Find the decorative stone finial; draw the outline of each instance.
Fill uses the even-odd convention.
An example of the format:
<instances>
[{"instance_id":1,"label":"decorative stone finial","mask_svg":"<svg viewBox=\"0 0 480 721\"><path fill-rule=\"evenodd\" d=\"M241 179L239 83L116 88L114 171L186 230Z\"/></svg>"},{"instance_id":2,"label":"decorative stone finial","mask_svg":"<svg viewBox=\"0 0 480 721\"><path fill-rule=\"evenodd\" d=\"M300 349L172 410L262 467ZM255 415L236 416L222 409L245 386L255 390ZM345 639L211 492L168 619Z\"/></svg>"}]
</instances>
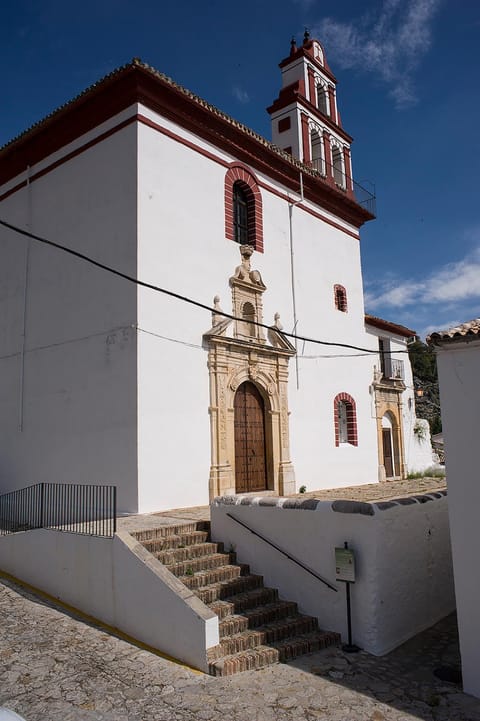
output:
<instances>
[{"instance_id":1,"label":"decorative stone finial","mask_svg":"<svg viewBox=\"0 0 480 721\"><path fill-rule=\"evenodd\" d=\"M279 331L283 330L283 326L280 321L280 315L277 311L274 315L274 324L275 328L279 330Z\"/></svg>"},{"instance_id":2,"label":"decorative stone finial","mask_svg":"<svg viewBox=\"0 0 480 721\"><path fill-rule=\"evenodd\" d=\"M290 47L290 54L291 56L295 54L297 50L297 48L296 41L294 36L293 35L291 40Z\"/></svg>"},{"instance_id":3,"label":"decorative stone finial","mask_svg":"<svg viewBox=\"0 0 480 721\"><path fill-rule=\"evenodd\" d=\"M240 253L242 257L242 259L250 259L250 258L254 251L254 247L251 245L246 244L242 244L241 246L240 244Z\"/></svg>"},{"instance_id":4,"label":"decorative stone finial","mask_svg":"<svg viewBox=\"0 0 480 721\"><path fill-rule=\"evenodd\" d=\"M303 43L304 45L308 43L310 40L310 34L308 29L306 26L304 34Z\"/></svg>"},{"instance_id":5,"label":"decorative stone finial","mask_svg":"<svg viewBox=\"0 0 480 721\"><path fill-rule=\"evenodd\" d=\"M242 260L240 265L235 270L234 277L243 280L248 280L250 276L251 268L250 262L250 258L254 251L253 246L244 244L246 245L241 244L239 248Z\"/></svg>"},{"instance_id":6,"label":"decorative stone finial","mask_svg":"<svg viewBox=\"0 0 480 721\"><path fill-rule=\"evenodd\" d=\"M215 295L213 300L214 306L214 310L212 313L212 325L214 326L218 323L224 319L223 312L220 306L220 295Z\"/></svg>"}]
</instances>

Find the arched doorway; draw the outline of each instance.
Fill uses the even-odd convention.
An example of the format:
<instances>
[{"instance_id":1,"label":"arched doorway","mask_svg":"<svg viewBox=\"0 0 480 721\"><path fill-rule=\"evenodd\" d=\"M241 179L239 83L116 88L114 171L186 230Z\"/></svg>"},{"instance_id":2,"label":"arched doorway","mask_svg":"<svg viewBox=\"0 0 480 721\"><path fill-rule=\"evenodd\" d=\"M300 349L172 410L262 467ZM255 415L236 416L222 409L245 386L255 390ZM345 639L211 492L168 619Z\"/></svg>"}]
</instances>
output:
<instances>
[{"instance_id":1,"label":"arched doorway","mask_svg":"<svg viewBox=\"0 0 480 721\"><path fill-rule=\"evenodd\" d=\"M382 430L383 464L385 469L385 474L387 479L395 477L396 473L395 462L397 454L398 455L395 442L394 425L394 420L391 414L388 411L381 419Z\"/></svg>"},{"instance_id":2,"label":"arched doorway","mask_svg":"<svg viewBox=\"0 0 480 721\"><path fill-rule=\"evenodd\" d=\"M241 493L267 490L266 446L265 431L265 412L264 401L258 389L253 383L246 381L239 386L236 392L234 400L234 428L235 450L235 493Z\"/></svg>"}]
</instances>

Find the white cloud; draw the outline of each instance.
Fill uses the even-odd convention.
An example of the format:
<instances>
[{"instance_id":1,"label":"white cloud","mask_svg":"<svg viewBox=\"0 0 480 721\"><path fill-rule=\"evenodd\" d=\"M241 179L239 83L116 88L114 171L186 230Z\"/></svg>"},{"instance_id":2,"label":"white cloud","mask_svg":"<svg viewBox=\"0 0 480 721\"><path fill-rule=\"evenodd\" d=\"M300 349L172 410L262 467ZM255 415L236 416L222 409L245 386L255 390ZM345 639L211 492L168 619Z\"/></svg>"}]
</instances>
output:
<instances>
[{"instance_id":1,"label":"white cloud","mask_svg":"<svg viewBox=\"0 0 480 721\"><path fill-rule=\"evenodd\" d=\"M369 12L356 20L348 23L338 22L332 18L325 18L312 33L320 38L326 44L328 52L339 66L346 69L353 68L377 74L390 87L390 94L398 108L403 108L415 103L417 99L414 90L412 76L431 45L431 25L435 14L442 0L384 0L379 12L375 15Z\"/></svg>"},{"instance_id":2,"label":"white cloud","mask_svg":"<svg viewBox=\"0 0 480 721\"><path fill-rule=\"evenodd\" d=\"M374 310L379 307L386 307L403 308L407 306L443 305L449 307L453 313L456 304L474 300L480 305L480 246L475 251L463 259L438 268L420 280L403 280L391 278L385 281L370 283L365 296L366 307Z\"/></svg>"},{"instance_id":3,"label":"white cloud","mask_svg":"<svg viewBox=\"0 0 480 721\"><path fill-rule=\"evenodd\" d=\"M232 91L233 96L241 103L244 104L250 102L250 98L247 92L238 86L233 86Z\"/></svg>"}]
</instances>

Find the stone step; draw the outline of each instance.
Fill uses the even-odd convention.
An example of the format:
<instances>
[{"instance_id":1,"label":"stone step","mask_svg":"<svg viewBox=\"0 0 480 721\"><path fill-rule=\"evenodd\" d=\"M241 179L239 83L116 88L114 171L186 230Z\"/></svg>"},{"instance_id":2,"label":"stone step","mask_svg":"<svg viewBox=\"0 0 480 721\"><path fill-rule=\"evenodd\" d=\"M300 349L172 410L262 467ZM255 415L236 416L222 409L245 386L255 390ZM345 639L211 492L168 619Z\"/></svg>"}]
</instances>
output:
<instances>
[{"instance_id":1,"label":"stone step","mask_svg":"<svg viewBox=\"0 0 480 721\"><path fill-rule=\"evenodd\" d=\"M179 579L189 588L193 590L220 583L226 581L231 581L241 576L247 576L249 573L249 566L246 564L237 564L233 565L223 565L217 568L192 573L178 576Z\"/></svg>"},{"instance_id":2,"label":"stone step","mask_svg":"<svg viewBox=\"0 0 480 721\"><path fill-rule=\"evenodd\" d=\"M195 590L195 594L205 603L210 604L221 599L230 597L236 593L240 593L262 587L263 585L263 576L250 574L244 576L240 576L235 579L213 584L212 585Z\"/></svg>"},{"instance_id":3,"label":"stone step","mask_svg":"<svg viewBox=\"0 0 480 721\"><path fill-rule=\"evenodd\" d=\"M306 653L310 653L340 643L340 635L332 632L319 631L303 636L293 638L270 645L263 645L238 653L216 658L218 652L216 647L208 650L209 674L216 676L225 676L232 675L245 670L254 670L281 661L288 661Z\"/></svg>"},{"instance_id":4,"label":"stone step","mask_svg":"<svg viewBox=\"0 0 480 721\"><path fill-rule=\"evenodd\" d=\"M176 534L164 537L156 537L149 539L139 540L146 549L151 553L161 552L167 550L188 548L195 545L202 544L208 541L209 535L208 531L194 531L186 533Z\"/></svg>"},{"instance_id":5,"label":"stone step","mask_svg":"<svg viewBox=\"0 0 480 721\"><path fill-rule=\"evenodd\" d=\"M285 639L293 638L309 634L317 630L318 626L316 618L297 615L297 616L281 620L271 624L259 627L255 629L243 629L233 635L224 636L217 647L217 657L230 655L251 649L261 645L270 645Z\"/></svg>"},{"instance_id":6,"label":"stone step","mask_svg":"<svg viewBox=\"0 0 480 721\"><path fill-rule=\"evenodd\" d=\"M264 605L260 605L254 608L246 610L243 614L248 620L249 624L249 628L255 628L259 626L267 624L286 618L298 615L298 608L296 602L279 600L278 602Z\"/></svg>"},{"instance_id":7,"label":"stone step","mask_svg":"<svg viewBox=\"0 0 480 721\"><path fill-rule=\"evenodd\" d=\"M140 542L163 538L167 538L174 535L187 535L192 534L198 531L203 531L209 533L210 529L210 523L207 521L197 521L193 522L182 523L173 525L165 525L154 528L136 531L132 531L130 534Z\"/></svg>"},{"instance_id":8,"label":"stone step","mask_svg":"<svg viewBox=\"0 0 480 721\"><path fill-rule=\"evenodd\" d=\"M257 607L276 602L278 599L278 589L262 587L256 588L235 594L230 598L225 596L224 600L216 600L209 604L212 611L221 619L233 614L244 613L250 609L254 609Z\"/></svg>"},{"instance_id":9,"label":"stone step","mask_svg":"<svg viewBox=\"0 0 480 721\"><path fill-rule=\"evenodd\" d=\"M214 543L209 540L209 524L205 522L191 522L140 531L133 534L149 551L202 600L219 618L220 643L208 651L207 656L210 674L217 676L227 676L241 671L255 669L281 661L287 661L340 642L339 634L319 630L316 618L298 614L297 603L278 599L278 590L264 587L262 575L250 574L249 565L236 563L236 553L226 553L222 543Z\"/></svg>"},{"instance_id":10,"label":"stone step","mask_svg":"<svg viewBox=\"0 0 480 721\"><path fill-rule=\"evenodd\" d=\"M223 543L204 542L172 549L159 551L154 553L155 557L164 565L168 565L190 559L206 556L217 553L224 553Z\"/></svg>"},{"instance_id":11,"label":"stone step","mask_svg":"<svg viewBox=\"0 0 480 721\"><path fill-rule=\"evenodd\" d=\"M240 615L234 614L227 614L220 618L219 629L221 638L227 635L239 632L248 628L255 628L298 615L297 606L296 602L281 601L276 602L252 608Z\"/></svg>"},{"instance_id":12,"label":"stone step","mask_svg":"<svg viewBox=\"0 0 480 721\"><path fill-rule=\"evenodd\" d=\"M318 651L328 647L338 645L341 641L341 637L339 633L319 630L313 633L289 639L273 644L279 653L279 661L286 662L294 659L301 655Z\"/></svg>"},{"instance_id":13,"label":"stone step","mask_svg":"<svg viewBox=\"0 0 480 721\"><path fill-rule=\"evenodd\" d=\"M234 553L229 554L223 553L216 553L196 558L191 558L187 560L167 565L168 570L177 577L195 574L199 572L222 568L232 567L236 568L236 565L230 566L235 563L236 557ZM218 580L224 580L223 578L219 578L212 582Z\"/></svg>"},{"instance_id":14,"label":"stone step","mask_svg":"<svg viewBox=\"0 0 480 721\"><path fill-rule=\"evenodd\" d=\"M260 646L256 648L245 652L214 660L209 663L209 674L215 676L229 676L244 671L258 669L279 661L279 654L278 650L272 647L264 647Z\"/></svg>"}]
</instances>

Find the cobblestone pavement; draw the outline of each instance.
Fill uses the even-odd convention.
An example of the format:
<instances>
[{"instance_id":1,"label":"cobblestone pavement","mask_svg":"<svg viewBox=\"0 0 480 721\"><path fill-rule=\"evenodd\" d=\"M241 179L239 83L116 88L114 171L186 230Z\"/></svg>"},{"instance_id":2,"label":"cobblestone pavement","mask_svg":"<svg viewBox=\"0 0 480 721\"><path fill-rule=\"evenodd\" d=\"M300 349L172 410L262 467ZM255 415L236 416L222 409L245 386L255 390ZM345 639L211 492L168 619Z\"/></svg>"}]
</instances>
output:
<instances>
[{"instance_id":1,"label":"cobblestone pavement","mask_svg":"<svg viewBox=\"0 0 480 721\"><path fill-rule=\"evenodd\" d=\"M365 501L379 501L442 490L446 488L446 478L422 478L405 480L329 489L321 489L301 494L292 494L293 497L308 498L313 498L321 500L334 500L339 499ZM210 506L199 506L190 508L173 509L165 512L137 515L121 518L118 522L119 528L129 531L176 523L180 521L210 520ZM250 495L276 495L272 492L263 492Z\"/></svg>"},{"instance_id":2,"label":"cobblestone pavement","mask_svg":"<svg viewBox=\"0 0 480 721\"><path fill-rule=\"evenodd\" d=\"M383 658L377 658L363 652L349 655L338 649L330 649L304 657L288 665L281 664L227 678L209 677L167 660L113 635L0 576L0 703L18 712L30 721L196 721L293 721L298 719L325 721L480 721L480 701L462 693L457 685L436 680L432 670L441 665L458 663L455 617L450 617Z\"/></svg>"}]
</instances>

